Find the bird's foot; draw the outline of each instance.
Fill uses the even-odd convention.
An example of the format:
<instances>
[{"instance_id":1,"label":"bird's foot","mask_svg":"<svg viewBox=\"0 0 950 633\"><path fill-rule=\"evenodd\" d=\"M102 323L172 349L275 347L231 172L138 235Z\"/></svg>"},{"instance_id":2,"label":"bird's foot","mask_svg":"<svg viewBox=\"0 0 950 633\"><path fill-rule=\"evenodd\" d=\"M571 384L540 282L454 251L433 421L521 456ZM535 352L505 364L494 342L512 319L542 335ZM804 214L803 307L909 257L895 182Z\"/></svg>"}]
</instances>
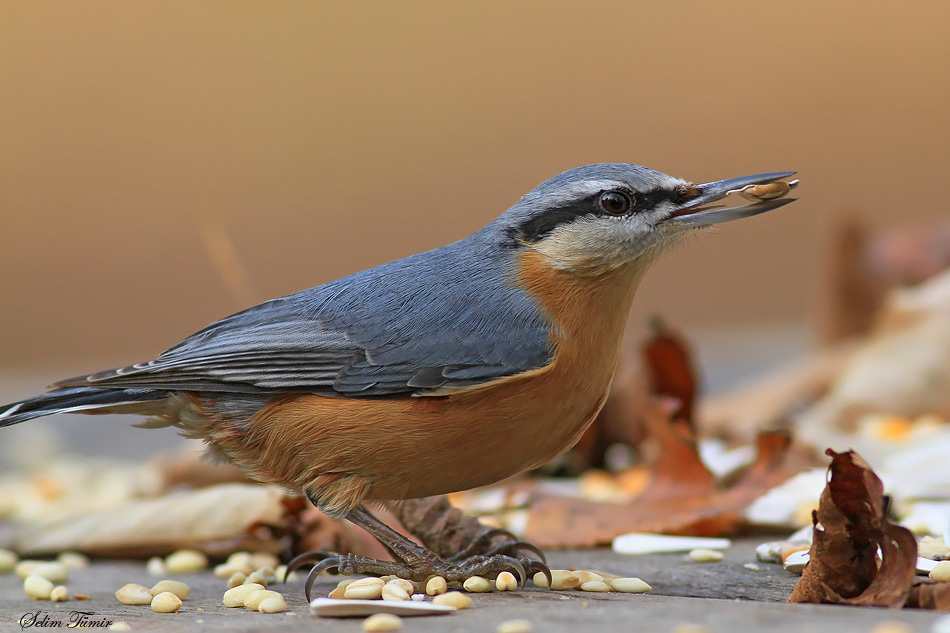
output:
<instances>
[{"instance_id":1,"label":"bird's foot","mask_svg":"<svg viewBox=\"0 0 950 633\"><path fill-rule=\"evenodd\" d=\"M324 552L310 552L297 556L287 565L287 574L296 569L309 563L315 563L308 575L305 586L307 601L311 599L311 590L317 576L324 571L334 571L342 575L362 574L379 576L392 575L414 581L423 581L432 576L442 576L447 582L463 581L472 576L483 576L493 578L503 571L511 571L518 577L520 586L524 586L529 573L540 571L550 577L550 571L542 562L527 559L521 560L504 554L474 555L459 559L444 560L422 547L418 547L417 555L406 561L384 561L353 554L332 554Z\"/></svg>"}]
</instances>

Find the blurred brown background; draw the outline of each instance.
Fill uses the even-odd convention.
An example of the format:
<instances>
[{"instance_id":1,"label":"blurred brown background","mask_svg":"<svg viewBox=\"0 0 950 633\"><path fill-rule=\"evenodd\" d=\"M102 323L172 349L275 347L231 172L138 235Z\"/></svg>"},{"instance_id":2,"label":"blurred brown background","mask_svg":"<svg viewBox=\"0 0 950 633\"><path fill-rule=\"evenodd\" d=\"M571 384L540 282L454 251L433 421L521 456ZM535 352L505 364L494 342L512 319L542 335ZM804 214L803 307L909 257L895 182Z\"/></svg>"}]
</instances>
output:
<instances>
[{"instance_id":1,"label":"blurred brown background","mask_svg":"<svg viewBox=\"0 0 950 633\"><path fill-rule=\"evenodd\" d=\"M720 228L676 248L646 280L631 318L638 327L652 311L684 328L705 329L807 321L830 227L844 211L858 212L878 228L944 216L950 133L950 39L946 36L950 5L938 3L599 2L359 3L287 2L4 2L0 27L0 372L22 376L52 366L88 371L146 359L215 319L256 302L319 284L347 273L458 239L488 222L540 181L575 165L604 161L636 162L696 181L795 168L801 176L800 202L775 213Z\"/></svg>"}]
</instances>

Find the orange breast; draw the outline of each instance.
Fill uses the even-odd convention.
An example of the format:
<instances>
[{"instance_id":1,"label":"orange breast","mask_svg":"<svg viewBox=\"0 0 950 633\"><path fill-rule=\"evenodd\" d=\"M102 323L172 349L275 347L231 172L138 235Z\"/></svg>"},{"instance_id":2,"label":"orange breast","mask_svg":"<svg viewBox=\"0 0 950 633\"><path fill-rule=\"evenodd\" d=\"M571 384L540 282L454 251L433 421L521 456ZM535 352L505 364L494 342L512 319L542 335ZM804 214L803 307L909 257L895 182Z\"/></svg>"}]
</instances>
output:
<instances>
[{"instance_id":1,"label":"orange breast","mask_svg":"<svg viewBox=\"0 0 950 633\"><path fill-rule=\"evenodd\" d=\"M571 447L601 408L612 377L630 304L643 267L630 265L589 278L551 270L536 252L521 255L519 284L535 296L550 318L551 341L556 350L551 365L445 396L386 399L352 399L293 394L267 405L238 432L233 426L227 432L213 433L210 441L259 479L314 493L324 507L342 512L365 499L402 499L444 493L489 484L550 459Z\"/></svg>"}]
</instances>

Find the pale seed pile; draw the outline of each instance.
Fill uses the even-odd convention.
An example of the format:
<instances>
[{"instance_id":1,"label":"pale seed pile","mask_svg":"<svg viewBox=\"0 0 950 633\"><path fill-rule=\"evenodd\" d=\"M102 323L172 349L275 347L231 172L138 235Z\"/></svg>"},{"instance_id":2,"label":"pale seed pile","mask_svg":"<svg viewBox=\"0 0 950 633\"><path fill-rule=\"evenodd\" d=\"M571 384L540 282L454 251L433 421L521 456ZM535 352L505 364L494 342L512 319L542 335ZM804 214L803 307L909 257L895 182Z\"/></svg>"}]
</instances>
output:
<instances>
[{"instance_id":1,"label":"pale seed pile","mask_svg":"<svg viewBox=\"0 0 950 633\"><path fill-rule=\"evenodd\" d=\"M27 595L37 600L50 600L56 602L62 602L70 600L70 594L68 589L64 584L67 580L69 570L82 568L89 565L89 559L81 554L74 552L62 552L55 561L20 560L15 553L8 550L0 549L0 573L15 572L24 582L24 590ZM74 599L88 599L88 595L76 594Z\"/></svg>"}]
</instances>

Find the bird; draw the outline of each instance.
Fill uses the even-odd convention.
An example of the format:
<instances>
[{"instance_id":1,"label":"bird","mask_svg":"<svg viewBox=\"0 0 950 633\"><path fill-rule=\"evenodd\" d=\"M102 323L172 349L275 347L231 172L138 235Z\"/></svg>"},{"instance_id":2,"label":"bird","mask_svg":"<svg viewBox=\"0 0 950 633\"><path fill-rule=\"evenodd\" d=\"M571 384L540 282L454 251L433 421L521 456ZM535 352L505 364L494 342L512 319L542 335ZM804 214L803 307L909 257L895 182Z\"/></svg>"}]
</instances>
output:
<instances>
[{"instance_id":1,"label":"bird","mask_svg":"<svg viewBox=\"0 0 950 633\"><path fill-rule=\"evenodd\" d=\"M368 531L394 555L390 562L350 554L306 553L293 564L314 563L306 584L307 596L319 572L393 574L420 581L435 573L452 580L514 568L523 580L532 569L548 572L539 549L521 542L443 559L389 527L370 511L370 506L482 487L540 465L571 448L605 403L616 366L628 314L639 282L655 259L675 242L698 229L776 209L798 199L785 197L791 172L773 172L697 184L643 166L603 162L570 169L538 185L490 223L459 241L365 270L298 293L270 300L213 323L146 362L59 381L41 395L0 407L0 427L55 413L132 413L147 416L144 428L176 427L183 436L202 440L211 459L236 464L254 479L301 493L328 516L347 519ZM743 206L714 205L736 191L753 201ZM518 558L519 546L537 553L537 558Z\"/></svg>"}]
</instances>

